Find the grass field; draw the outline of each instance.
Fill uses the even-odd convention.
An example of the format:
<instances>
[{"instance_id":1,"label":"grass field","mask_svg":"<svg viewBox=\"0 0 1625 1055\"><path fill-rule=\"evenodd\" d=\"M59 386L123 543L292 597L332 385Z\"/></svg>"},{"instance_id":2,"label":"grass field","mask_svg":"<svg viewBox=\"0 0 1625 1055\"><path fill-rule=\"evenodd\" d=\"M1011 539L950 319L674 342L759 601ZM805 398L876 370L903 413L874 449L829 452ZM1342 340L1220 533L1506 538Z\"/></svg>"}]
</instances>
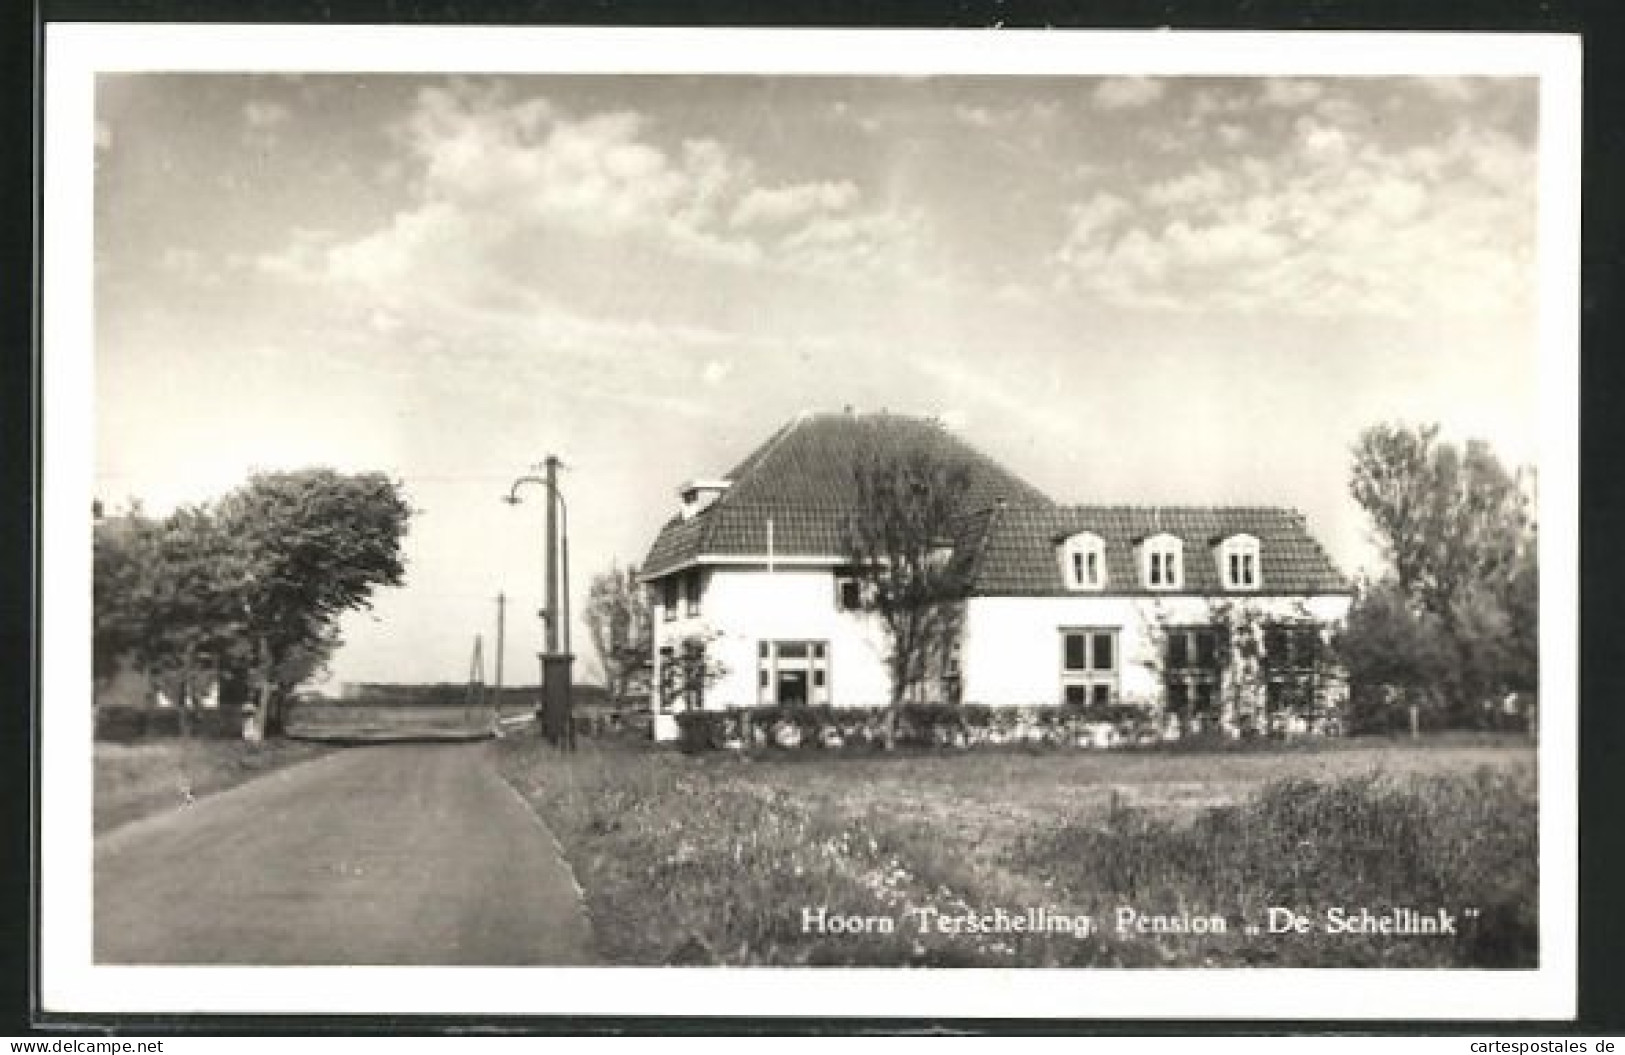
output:
<instances>
[{"instance_id":1,"label":"grass field","mask_svg":"<svg viewBox=\"0 0 1625 1055\"><path fill-rule=\"evenodd\" d=\"M94 831L99 834L129 822L161 811L184 808L188 801L238 785L277 768L312 759L332 749L320 745L283 740L258 743L219 739L167 739L132 744L96 743L94 749Z\"/></svg>"},{"instance_id":2,"label":"grass field","mask_svg":"<svg viewBox=\"0 0 1625 1055\"><path fill-rule=\"evenodd\" d=\"M1486 739L1436 743L1334 741L1254 750L853 755L815 752L688 756L643 745L585 742L574 756L558 755L530 738L492 745L507 776L559 836L585 890L602 954L617 963L1037 966L1531 966L1536 948L1536 787L1534 751L1527 741ZM1334 907L1407 926L1444 908L1456 933L1421 936L1345 931L1326 912ZM1312 921L1307 933L1269 934L1270 907L1295 911ZM1388 917L1397 908L1415 909L1417 917ZM1138 914L1120 930L1124 909Z\"/></svg>"}]
</instances>

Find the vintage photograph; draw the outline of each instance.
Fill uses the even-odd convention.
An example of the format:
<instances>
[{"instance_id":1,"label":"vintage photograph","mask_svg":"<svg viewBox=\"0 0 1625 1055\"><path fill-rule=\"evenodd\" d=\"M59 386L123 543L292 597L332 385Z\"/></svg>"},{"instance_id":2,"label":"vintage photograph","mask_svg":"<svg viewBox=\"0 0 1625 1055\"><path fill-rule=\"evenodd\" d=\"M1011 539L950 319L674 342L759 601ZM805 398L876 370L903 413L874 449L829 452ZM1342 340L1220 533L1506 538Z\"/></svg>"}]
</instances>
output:
<instances>
[{"instance_id":1,"label":"vintage photograph","mask_svg":"<svg viewBox=\"0 0 1625 1055\"><path fill-rule=\"evenodd\" d=\"M1494 979L1551 967L1542 848L1547 738L1572 739L1575 699L1553 698L1543 638L1542 520L1554 467L1550 407L1573 349L1552 348L1542 77L1532 72L1030 72L1000 71L97 70L92 80L85 617L89 969L155 967L821 968L907 968L917 987L966 969L1159 969L1195 979L1210 968L1429 969Z\"/></svg>"}]
</instances>

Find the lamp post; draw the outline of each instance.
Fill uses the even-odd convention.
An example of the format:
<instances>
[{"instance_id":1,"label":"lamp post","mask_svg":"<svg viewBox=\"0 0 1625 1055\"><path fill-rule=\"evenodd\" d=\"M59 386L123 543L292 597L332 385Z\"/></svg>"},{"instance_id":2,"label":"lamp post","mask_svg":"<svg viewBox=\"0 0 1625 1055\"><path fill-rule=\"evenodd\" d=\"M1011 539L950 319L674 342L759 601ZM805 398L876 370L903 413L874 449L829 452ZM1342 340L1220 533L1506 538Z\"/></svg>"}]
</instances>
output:
<instances>
[{"instance_id":1,"label":"lamp post","mask_svg":"<svg viewBox=\"0 0 1625 1055\"><path fill-rule=\"evenodd\" d=\"M542 706L540 715L543 735L556 746L574 749L574 725L572 717L572 656L569 643L568 570L568 508L557 485L556 474L561 465L557 456L549 455L544 464L546 477L522 476L515 480L505 501L512 505L520 504L519 490L525 483L545 486L549 497L546 520L545 561L546 589L545 608L541 614L545 625L545 650L539 654L542 678ZM563 606L560 605L560 563L563 567Z\"/></svg>"}]
</instances>

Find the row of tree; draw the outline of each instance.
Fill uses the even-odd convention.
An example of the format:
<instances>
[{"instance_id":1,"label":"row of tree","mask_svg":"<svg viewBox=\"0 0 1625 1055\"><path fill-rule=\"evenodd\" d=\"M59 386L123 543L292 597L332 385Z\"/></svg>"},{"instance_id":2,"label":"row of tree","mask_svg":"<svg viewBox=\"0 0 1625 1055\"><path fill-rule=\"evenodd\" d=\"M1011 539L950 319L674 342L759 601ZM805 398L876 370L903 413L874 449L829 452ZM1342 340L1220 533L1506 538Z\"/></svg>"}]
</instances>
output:
<instances>
[{"instance_id":1,"label":"row of tree","mask_svg":"<svg viewBox=\"0 0 1625 1055\"><path fill-rule=\"evenodd\" d=\"M367 606L376 587L400 585L405 572L400 548L412 514L399 483L380 473L343 474L327 469L261 473L216 502L179 508L165 517L148 516L138 504L113 516L96 511L93 578L94 662L97 679L111 678L124 666L133 667L154 687L162 687L180 707L184 730L196 701L214 687L234 680L248 685L254 704L246 736L280 733L283 705L292 691L322 667L340 643L337 620L344 612Z\"/></svg>"},{"instance_id":2,"label":"row of tree","mask_svg":"<svg viewBox=\"0 0 1625 1055\"><path fill-rule=\"evenodd\" d=\"M1356 707L1380 710L1400 701L1426 709L1434 725L1474 728L1492 719L1495 703L1510 693L1533 693L1538 685L1539 582L1533 470L1507 470L1485 443L1470 440L1462 446L1439 440L1439 428L1384 425L1365 430L1355 448L1349 489L1368 515L1387 566L1383 574L1362 584L1342 639L1342 655L1356 692Z\"/></svg>"}]
</instances>

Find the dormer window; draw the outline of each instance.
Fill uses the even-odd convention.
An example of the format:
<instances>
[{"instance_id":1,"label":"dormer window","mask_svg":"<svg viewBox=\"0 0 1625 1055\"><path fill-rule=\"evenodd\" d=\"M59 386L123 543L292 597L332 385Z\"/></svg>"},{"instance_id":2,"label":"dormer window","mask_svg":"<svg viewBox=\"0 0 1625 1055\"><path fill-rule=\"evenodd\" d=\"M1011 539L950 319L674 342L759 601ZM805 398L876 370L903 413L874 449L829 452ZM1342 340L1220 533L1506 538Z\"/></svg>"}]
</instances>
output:
<instances>
[{"instance_id":1,"label":"dormer window","mask_svg":"<svg viewBox=\"0 0 1625 1055\"><path fill-rule=\"evenodd\" d=\"M716 502L731 485L730 480L706 480L701 479L688 482L678 489L681 502L681 517L686 520L703 512Z\"/></svg>"},{"instance_id":2,"label":"dormer window","mask_svg":"<svg viewBox=\"0 0 1625 1055\"><path fill-rule=\"evenodd\" d=\"M1257 590L1261 583L1261 567L1258 538L1247 534L1237 534L1225 538L1218 547L1219 574L1226 589L1235 590Z\"/></svg>"},{"instance_id":3,"label":"dormer window","mask_svg":"<svg viewBox=\"0 0 1625 1055\"><path fill-rule=\"evenodd\" d=\"M1104 587L1106 579L1104 539L1092 533L1084 532L1066 538L1061 547L1061 559L1063 574L1068 590L1099 590Z\"/></svg>"},{"instance_id":4,"label":"dormer window","mask_svg":"<svg viewBox=\"0 0 1625 1055\"><path fill-rule=\"evenodd\" d=\"M1145 585L1151 589L1180 589L1183 584L1182 542L1178 537L1164 533L1149 537L1141 544L1141 565Z\"/></svg>"}]
</instances>

